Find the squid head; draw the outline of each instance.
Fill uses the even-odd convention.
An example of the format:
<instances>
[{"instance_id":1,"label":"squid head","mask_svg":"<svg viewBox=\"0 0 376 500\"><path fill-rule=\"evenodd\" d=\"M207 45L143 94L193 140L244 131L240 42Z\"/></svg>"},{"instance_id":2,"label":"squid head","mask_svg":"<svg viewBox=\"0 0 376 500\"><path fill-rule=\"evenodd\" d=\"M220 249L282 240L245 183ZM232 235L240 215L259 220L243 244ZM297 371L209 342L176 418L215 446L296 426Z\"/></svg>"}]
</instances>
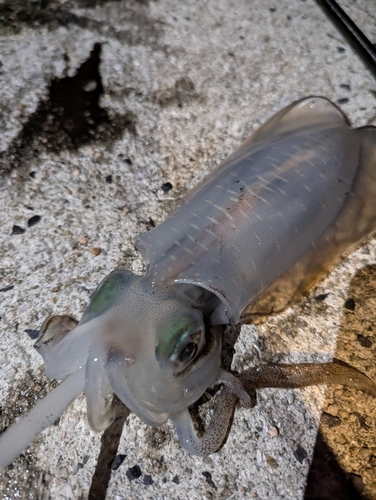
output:
<instances>
[{"instance_id":1,"label":"squid head","mask_svg":"<svg viewBox=\"0 0 376 500\"><path fill-rule=\"evenodd\" d=\"M51 345L51 319L47 325L48 340L42 335L36 346L44 357L47 375L58 379L69 374L60 372L60 365L70 366L72 358L77 358L77 352L81 351L81 358L74 368L86 367L86 393L89 421L94 428L101 429L107 426L112 416L110 410L103 405L105 397L114 392L127 407L149 425L158 426L166 422L170 415L186 408L197 400L216 379L220 369L221 327L206 328L202 311L174 290L161 286L156 287L146 278L124 270L116 270L104 279L95 292L77 327L68 333L61 331L55 337L55 345ZM58 317L62 327L66 317Z\"/></svg>"}]
</instances>

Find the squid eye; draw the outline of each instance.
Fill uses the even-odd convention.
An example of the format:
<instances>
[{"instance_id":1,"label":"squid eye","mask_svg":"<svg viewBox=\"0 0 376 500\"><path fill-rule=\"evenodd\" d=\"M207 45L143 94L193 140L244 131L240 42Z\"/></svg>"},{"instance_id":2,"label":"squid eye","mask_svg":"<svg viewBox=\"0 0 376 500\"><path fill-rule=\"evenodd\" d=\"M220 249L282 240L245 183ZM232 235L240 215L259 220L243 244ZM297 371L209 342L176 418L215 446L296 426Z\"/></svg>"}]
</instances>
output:
<instances>
[{"instance_id":1,"label":"squid eye","mask_svg":"<svg viewBox=\"0 0 376 500\"><path fill-rule=\"evenodd\" d=\"M198 350L198 346L197 343L193 342L189 342L179 354L178 358L180 362L186 363L192 360L195 356Z\"/></svg>"},{"instance_id":2,"label":"squid eye","mask_svg":"<svg viewBox=\"0 0 376 500\"><path fill-rule=\"evenodd\" d=\"M201 318L196 319L193 315L194 312L187 316L180 316L177 321L170 322L166 330L166 320L161 327L158 342L156 346L156 358L160 364L166 362L176 366L172 369L176 370L185 369L190 362L195 359L205 343L205 325Z\"/></svg>"}]
</instances>

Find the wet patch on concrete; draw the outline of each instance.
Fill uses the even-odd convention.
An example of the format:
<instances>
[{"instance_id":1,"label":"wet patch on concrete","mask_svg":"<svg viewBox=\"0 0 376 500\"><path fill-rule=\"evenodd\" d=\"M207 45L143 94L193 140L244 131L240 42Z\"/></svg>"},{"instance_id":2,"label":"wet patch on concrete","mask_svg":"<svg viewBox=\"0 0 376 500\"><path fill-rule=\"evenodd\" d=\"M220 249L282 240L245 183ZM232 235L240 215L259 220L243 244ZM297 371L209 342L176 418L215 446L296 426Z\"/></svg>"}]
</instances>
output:
<instances>
[{"instance_id":1,"label":"wet patch on concrete","mask_svg":"<svg viewBox=\"0 0 376 500\"><path fill-rule=\"evenodd\" d=\"M148 16L148 0L122 1L122 12L127 15L127 20L138 27L138 29L119 29L104 22L100 22L88 15L80 15L70 10L79 8L86 9L94 9L105 5L111 0L83 0L76 2L66 2L63 8L59 2L48 0L33 2L26 0L7 0L0 4L0 33L19 33L25 25L40 30L40 26L47 25L50 30L56 30L62 26L66 27L70 25L89 30L95 33L121 41L129 46L147 43L152 44L157 44L162 28L162 24Z\"/></svg>"},{"instance_id":2,"label":"wet patch on concrete","mask_svg":"<svg viewBox=\"0 0 376 500\"><path fill-rule=\"evenodd\" d=\"M124 115L115 115L110 117L106 110L100 106L100 98L104 91L100 71L100 63L101 45L96 43L88 58L78 69L75 75L71 77L55 78L50 82L48 98L40 102L36 110L29 118L18 135L11 143L6 151L0 154L0 174L5 174L16 168L21 172L29 162L35 159L43 152L57 152L62 149L74 150L93 141L102 143L111 144L120 138L126 129L135 134L136 118L133 113L129 112Z\"/></svg>"}]
</instances>

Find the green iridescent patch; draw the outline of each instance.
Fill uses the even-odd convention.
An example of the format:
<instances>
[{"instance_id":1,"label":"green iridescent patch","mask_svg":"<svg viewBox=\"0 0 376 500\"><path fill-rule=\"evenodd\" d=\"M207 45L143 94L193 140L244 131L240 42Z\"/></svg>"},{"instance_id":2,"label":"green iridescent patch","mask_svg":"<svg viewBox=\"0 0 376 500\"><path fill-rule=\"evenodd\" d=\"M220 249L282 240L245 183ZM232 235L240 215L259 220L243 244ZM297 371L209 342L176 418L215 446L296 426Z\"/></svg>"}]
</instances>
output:
<instances>
[{"instance_id":1,"label":"green iridescent patch","mask_svg":"<svg viewBox=\"0 0 376 500\"><path fill-rule=\"evenodd\" d=\"M100 284L95 291L87 307L84 312L80 322L82 324L87 322L107 311L114 303L119 295L124 289L124 285L129 277L129 272L120 270L118 270L110 273Z\"/></svg>"}]
</instances>

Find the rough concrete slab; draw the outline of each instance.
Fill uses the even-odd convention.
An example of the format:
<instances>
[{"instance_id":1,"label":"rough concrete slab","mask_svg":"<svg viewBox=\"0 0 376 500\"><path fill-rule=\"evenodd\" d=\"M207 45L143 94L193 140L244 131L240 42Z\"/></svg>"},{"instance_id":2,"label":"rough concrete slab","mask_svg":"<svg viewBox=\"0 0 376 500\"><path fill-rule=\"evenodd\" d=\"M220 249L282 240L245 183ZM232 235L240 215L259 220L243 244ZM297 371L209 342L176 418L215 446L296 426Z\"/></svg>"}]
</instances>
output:
<instances>
[{"instance_id":1,"label":"rough concrete slab","mask_svg":"<svg viewBox=\"0 0 376 500\"><path fill-rule=\"evenodd\" d=\"M313 1L183 1L97 1L93 0L36 2L22 1L0 2L0 92L1 162L0 275L0 397L2 430L54 386L43 374L43 365L25 329L35 330L50 313L70 313L78 318L99 281L111 270L119 266L141 272L144 264L133 249L133 237L163 220L173 204L270 115L293 100L311 94L324 95L340 105L355 126L376 123L376 84ZM365 498L376 498L376 402L349 390L319 388L291 391L262 390L254 410L238 410L227 442L221 451L205 459L189 456L181 449L171 425L152 430L132 414L127 419L117 452L124 461L111 474L106 496L111 499L222 498L349 498L353 489ZM266 362L324 360L334 355L352 363L376 380L374 322L376 243L372 242L353 254L300 304L260 324L243 328L235 348L234 370ZM11 467L0 474L0 490L3 498L85 498L89 497L102 499L106 488L103 471L96 470L97 460L110 445L88 427L82 396L69 408L57 425L47 429ZM372 40L376 40L376 5L372 0L346 1L341 3ZM170 181L174 189L165 194L160 185ZM317 433L323 410L318 445L314 454Z\"/></svg>"}]
</instances>

